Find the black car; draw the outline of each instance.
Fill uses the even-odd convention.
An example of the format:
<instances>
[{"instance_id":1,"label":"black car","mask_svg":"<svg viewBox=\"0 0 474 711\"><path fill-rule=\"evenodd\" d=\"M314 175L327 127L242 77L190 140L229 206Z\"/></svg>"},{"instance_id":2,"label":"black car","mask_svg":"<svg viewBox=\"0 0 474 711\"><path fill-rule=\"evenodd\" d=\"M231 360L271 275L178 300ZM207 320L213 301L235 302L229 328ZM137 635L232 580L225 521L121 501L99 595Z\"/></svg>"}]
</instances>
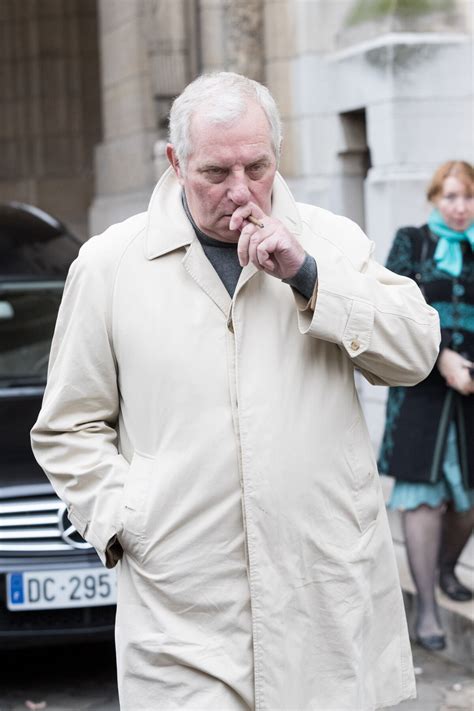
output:
<instances>
[{"instance_id":1,"label":"black car","mask_svg":"<svg viewBox=\"0 0 474 711\"><path fill-rule=\"evenodd\" d=\"M0 206L0 649L13 646L29 646L35 643L108 637L112 635L115 612L116 586L114 572L103 568L94 550L80 536L69 522L64 504L59 500L31 453L29 432L40 409L46 378L50 345L67 271L82 244L61 222L36 207L16 202Z\"/></svg>"}]
</instances>

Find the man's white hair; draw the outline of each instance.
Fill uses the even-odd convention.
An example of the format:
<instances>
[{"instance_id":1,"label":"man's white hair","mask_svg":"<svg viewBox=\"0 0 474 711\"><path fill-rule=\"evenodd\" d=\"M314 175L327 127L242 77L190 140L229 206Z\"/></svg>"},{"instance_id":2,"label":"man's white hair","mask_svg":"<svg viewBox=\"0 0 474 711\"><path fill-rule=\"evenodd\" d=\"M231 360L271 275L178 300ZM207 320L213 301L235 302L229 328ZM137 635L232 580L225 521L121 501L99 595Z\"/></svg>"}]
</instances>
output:
<instances>
[{"instance_id":1,"label":"man's white hair","mask_svg":"<svg viewBox=\"0 0 474 711\"><path fill-rule=\"evenodd\" d=\"M216 72L201 75L188 85L174 101L170 111L169 124L169 141L173 146L182 170L185 170L187 160L192 150L190 131L192 117L197 111L212 123L224 125L232 123L242 116L249 102L255 102L263 109L269 124L272 147L278 163L282 138L282 129L280 115L275 101L267 88L258 82L233 72Z\"/></svg>"}]
</instances>

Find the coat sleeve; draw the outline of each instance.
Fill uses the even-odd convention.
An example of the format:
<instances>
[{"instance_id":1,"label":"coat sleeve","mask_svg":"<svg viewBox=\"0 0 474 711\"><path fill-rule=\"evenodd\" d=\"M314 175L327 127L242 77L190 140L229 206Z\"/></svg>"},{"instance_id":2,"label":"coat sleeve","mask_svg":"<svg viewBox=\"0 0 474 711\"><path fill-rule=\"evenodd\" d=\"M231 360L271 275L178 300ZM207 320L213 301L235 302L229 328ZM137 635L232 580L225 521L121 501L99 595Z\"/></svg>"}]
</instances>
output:
<instances>
[{"instance_id":1,"label":"coat sleeve","mask_svg":"<svg viewBox=\"0 0 474 711\"><path fill-rule=\"evenodd\" d=\"M373 246L359 229L354 239L361 243L361 252L365 247L368 256L358 263L336 244L328 242L316 257L318 268L318 282L312 304L314 310L306 305L299 311L298 319L301 333L337 344L370 383L393 386L402 385L414 385L424 379L430 373L438 355L440 336L438 313L427 305L416 283L410 278L395 273L377 263L373 257ZM361 235L366 244L370 245L369 250L361 242Z\"/></svg>"},{"instance_id":2,"label":"coat sleeve","mask_svg":"<svg viewBox=\"0 0 474 711\"><path fill-rule=\"evenodd\" d=\"M120 530L120 502L124 479L129 465L118 451L116 426L119 408L119 395L117 381L117 369L112 345L110 279L105 279L93 259L87 258L90 243L86 243L69 272L53 338L46 388L41 411L31 433L33 452L57 493L67 506L70 520L84 538L95 547L101 560L110 567L116 563L119 555L111 555L107 546Z\"/></svg>"}]
</instances>

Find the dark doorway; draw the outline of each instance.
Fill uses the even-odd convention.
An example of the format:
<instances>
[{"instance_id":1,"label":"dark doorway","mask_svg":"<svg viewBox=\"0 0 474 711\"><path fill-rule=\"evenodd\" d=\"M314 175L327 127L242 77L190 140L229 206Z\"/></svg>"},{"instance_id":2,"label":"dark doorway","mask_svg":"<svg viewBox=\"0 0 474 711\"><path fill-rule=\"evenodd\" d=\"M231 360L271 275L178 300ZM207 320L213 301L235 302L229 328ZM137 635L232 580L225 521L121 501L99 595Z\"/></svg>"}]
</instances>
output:
<instances>
[{"instance_id":1,"label":"dark doorway","mask_svg":"<svg viewBox=\"0 0 474 711\"><path fill-rule=\"evenodd\" d=\"M343 146L338 155L340 166L340 211L346 216L352 219L365 229L365 192L364 187L366 178L371 165L370 151L367 140L366 113L365 108L338 114L342 131Z\"/></svg>"}]
</instances>

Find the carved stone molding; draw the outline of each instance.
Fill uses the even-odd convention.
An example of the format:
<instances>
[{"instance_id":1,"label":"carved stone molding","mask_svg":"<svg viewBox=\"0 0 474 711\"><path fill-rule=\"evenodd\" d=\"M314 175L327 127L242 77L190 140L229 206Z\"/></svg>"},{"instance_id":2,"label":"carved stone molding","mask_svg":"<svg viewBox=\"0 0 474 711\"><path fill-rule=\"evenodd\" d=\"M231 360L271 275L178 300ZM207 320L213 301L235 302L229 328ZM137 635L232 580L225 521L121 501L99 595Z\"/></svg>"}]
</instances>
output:
<instances>
[{"instance_id":1,"label":"carved stone molding","mask_svg":"<svg viewBox=\"0 0 474 711\"><path fill-rule=\"evenodd\" d=\"M264 81L264 65L263 20L264 5L263 0L223 0L223 7L226 69L240 73L260 81Z\"/></svg>"}]
</instances>

